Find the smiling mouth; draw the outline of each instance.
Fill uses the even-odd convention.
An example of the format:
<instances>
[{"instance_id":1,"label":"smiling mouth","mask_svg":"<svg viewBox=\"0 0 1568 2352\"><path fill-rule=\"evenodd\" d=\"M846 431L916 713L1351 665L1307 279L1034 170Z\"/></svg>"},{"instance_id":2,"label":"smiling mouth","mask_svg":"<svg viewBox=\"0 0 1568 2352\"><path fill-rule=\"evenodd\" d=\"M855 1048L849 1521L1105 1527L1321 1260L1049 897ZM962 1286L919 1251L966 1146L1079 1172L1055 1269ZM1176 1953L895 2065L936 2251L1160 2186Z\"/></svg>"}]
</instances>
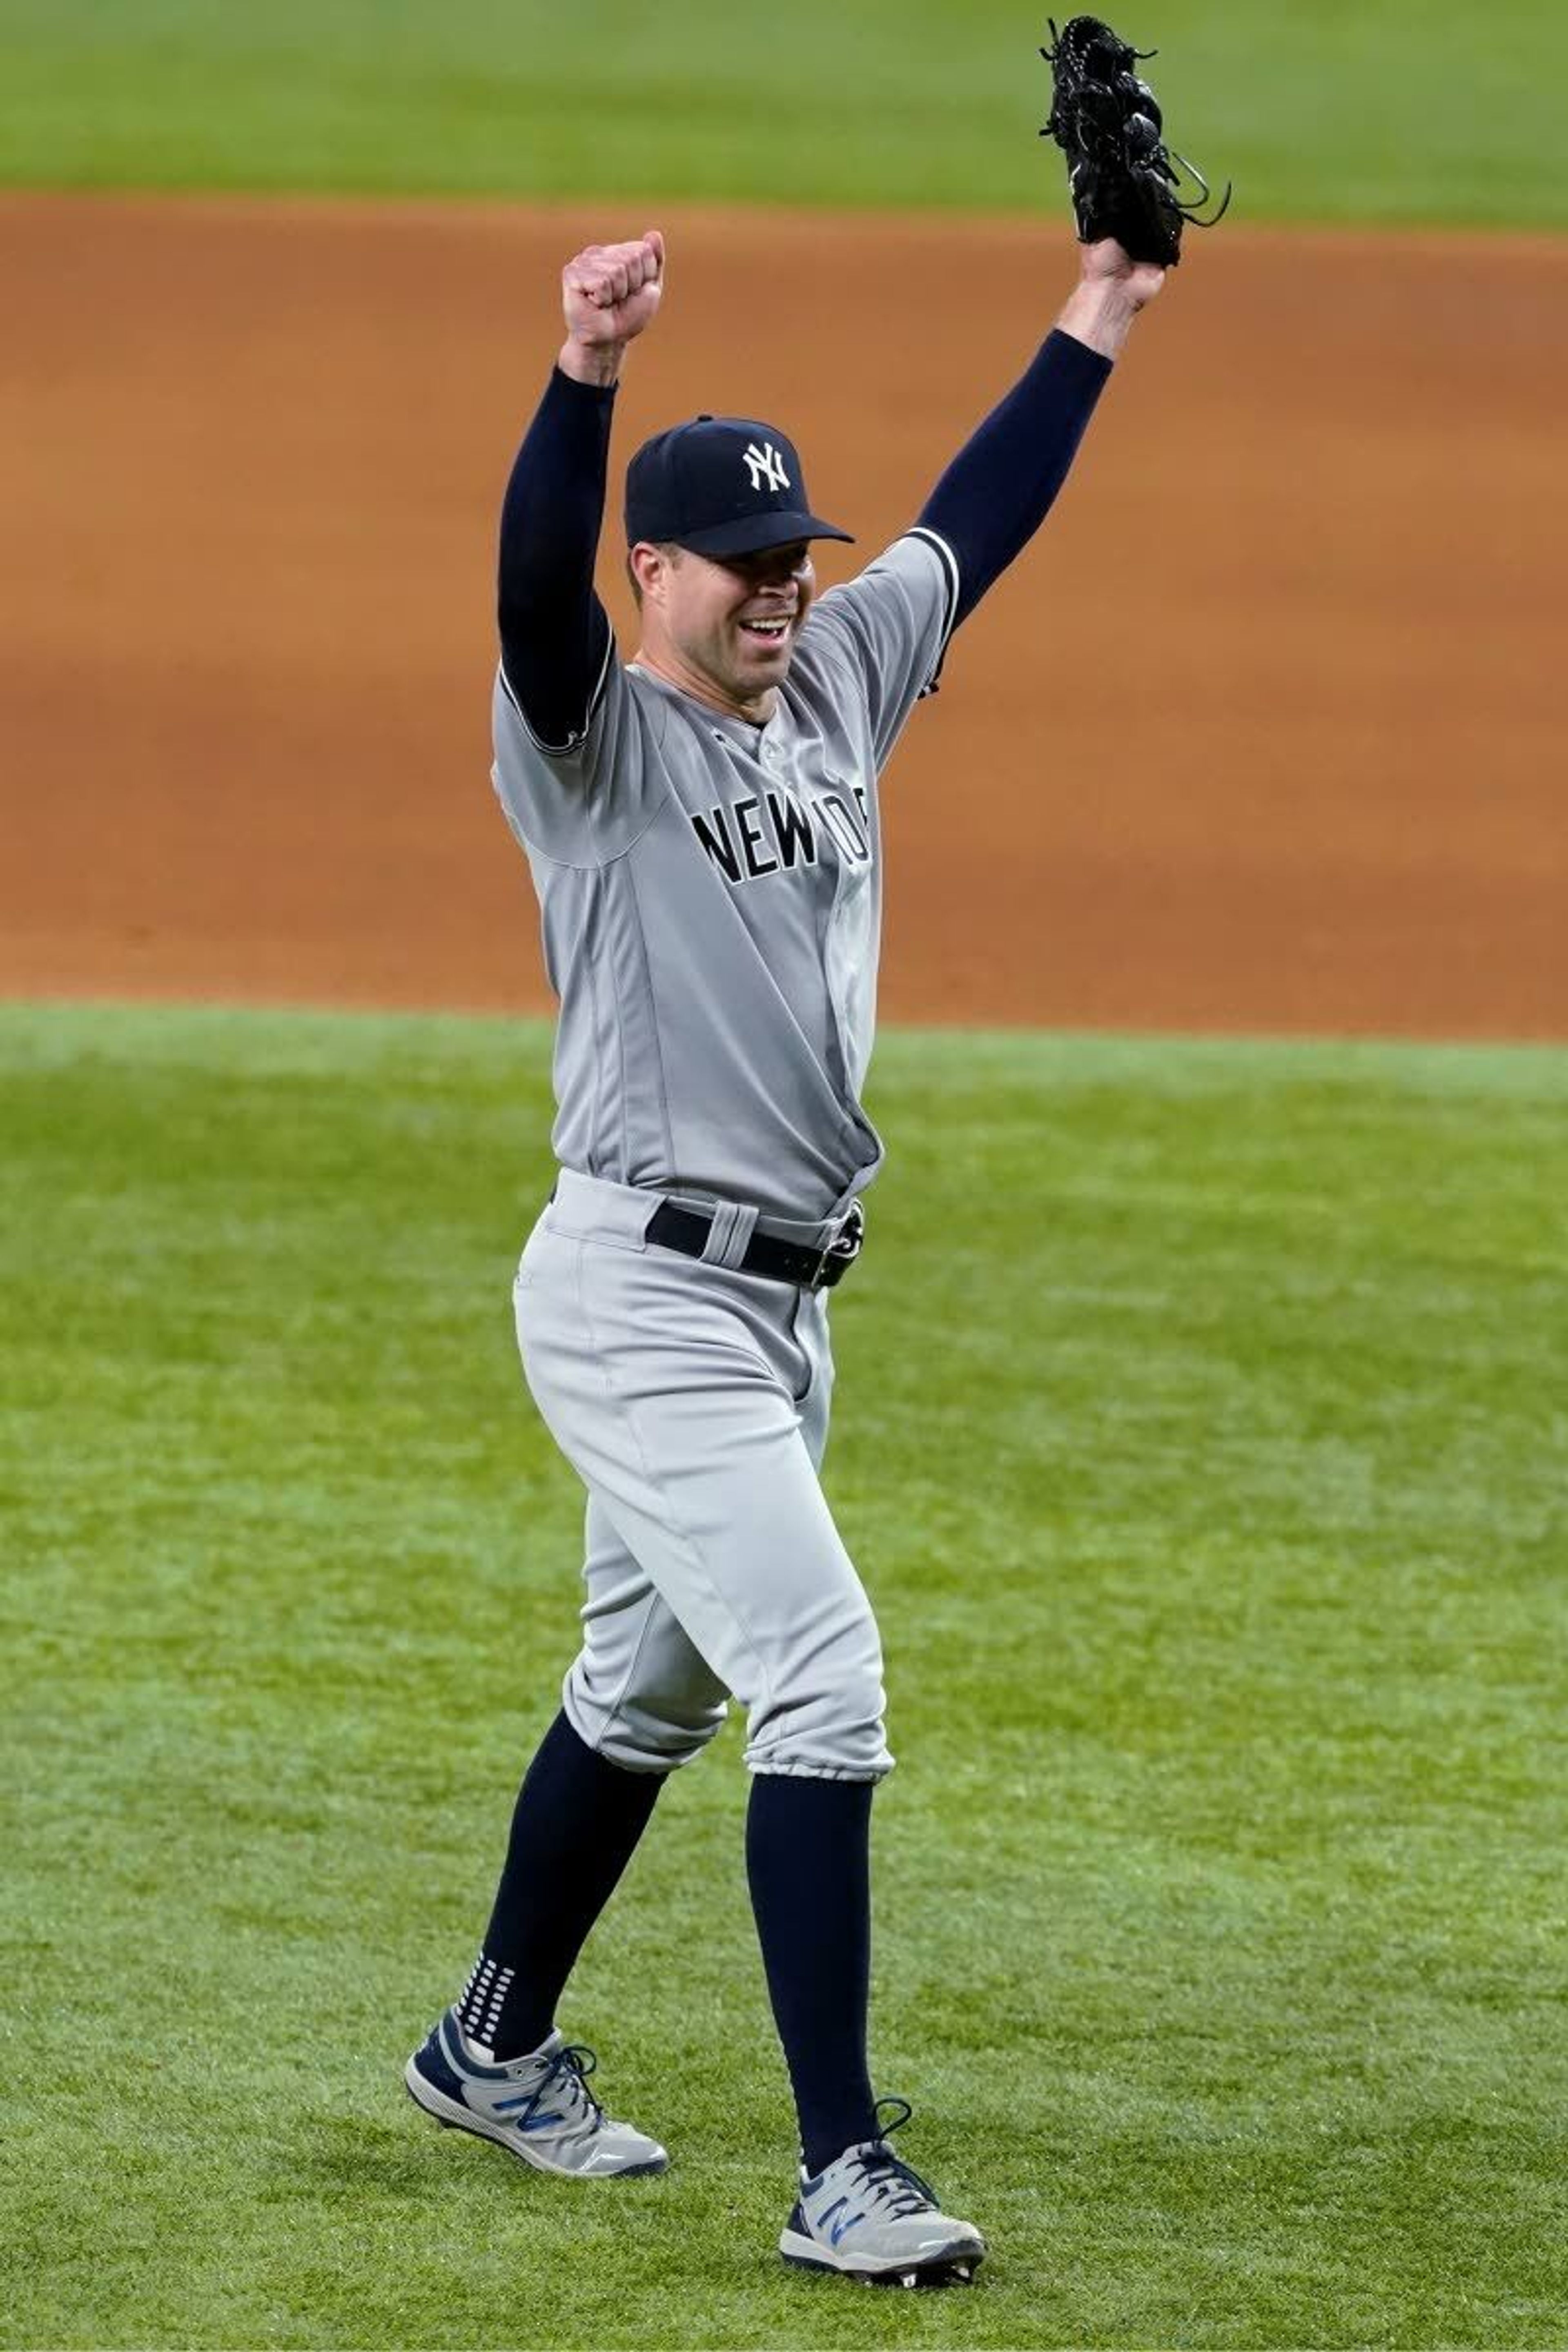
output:
<instances>
[{"instance_id":1,"label":"smiling mouth","mask_svg":"<svg viewBox=\"0 0 1568 2352\"><path fill-rule=\"evenodd\" d=\"M775 619L761 620L742 620L739 625L742 633L763 644L774 645L782 643L787 635L790 625L790 616L781 616Z\"/></svg>"}]
</instances>

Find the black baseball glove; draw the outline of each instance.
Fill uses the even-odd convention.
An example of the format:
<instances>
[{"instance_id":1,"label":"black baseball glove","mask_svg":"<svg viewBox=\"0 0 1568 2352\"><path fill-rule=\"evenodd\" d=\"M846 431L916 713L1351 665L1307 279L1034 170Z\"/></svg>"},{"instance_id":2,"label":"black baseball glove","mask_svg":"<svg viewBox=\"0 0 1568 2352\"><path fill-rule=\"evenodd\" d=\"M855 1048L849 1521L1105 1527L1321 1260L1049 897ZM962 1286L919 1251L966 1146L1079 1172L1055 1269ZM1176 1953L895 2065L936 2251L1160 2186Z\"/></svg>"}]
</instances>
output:
<instances>
[{"instance_id":1,"label":"black baseball glove","mask_svg":"<svg viewBox=\"0 0 1568 2352\"><path fill-rule=\"evenodd\" d=\"M1040 135L1053 137L1067 156L1069 188L1080 242L1115 238L1132 259L1173 267L1179 261L1182 231L1188 220L1199 226L1214 226L1229 204L1230 186L1209 220L1196 217L1211 194L1202 173L1163 141L1163 113L1152 90L1135 72L1136 64L1157 52L1138 52L1099 19L1078 16L1058 32L1054 19L1048 21L1052 45L1039 51L1053 68L1053 110ZM1199 192L1188 201L1179 195L1184 175Z\"/></svg>"}]
</instances>

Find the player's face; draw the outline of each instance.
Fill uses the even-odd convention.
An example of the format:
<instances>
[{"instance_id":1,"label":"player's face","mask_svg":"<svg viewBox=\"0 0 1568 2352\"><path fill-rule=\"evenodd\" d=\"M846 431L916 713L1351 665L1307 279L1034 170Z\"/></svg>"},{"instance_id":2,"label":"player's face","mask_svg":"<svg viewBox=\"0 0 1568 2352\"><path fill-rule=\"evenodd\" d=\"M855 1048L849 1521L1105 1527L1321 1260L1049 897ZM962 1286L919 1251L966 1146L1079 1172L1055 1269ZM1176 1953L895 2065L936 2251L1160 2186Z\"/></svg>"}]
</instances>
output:
<instances>
[{"instance_id":1,"label":"player's face","mask_svg":"<svg viewBox=\"0 0 1568 2352\"><path fill-rule=\"evenodd\" d=\"M809 543L801 541L779 548L718 561L681 550L668 570L662 617L673 650L729 703L748 709L767 698L787 674L794 650L816 589Z\"/></svg>"}]
</instances>

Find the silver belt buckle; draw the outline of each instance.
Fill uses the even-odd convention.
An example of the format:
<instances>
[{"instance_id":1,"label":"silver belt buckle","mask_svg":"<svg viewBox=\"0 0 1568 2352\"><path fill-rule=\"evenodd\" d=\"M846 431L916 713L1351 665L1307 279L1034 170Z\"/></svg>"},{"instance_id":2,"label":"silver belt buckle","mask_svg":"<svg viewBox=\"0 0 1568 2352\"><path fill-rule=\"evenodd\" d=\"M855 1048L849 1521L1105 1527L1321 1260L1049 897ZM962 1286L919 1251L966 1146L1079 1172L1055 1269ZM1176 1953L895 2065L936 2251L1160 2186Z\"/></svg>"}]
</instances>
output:
<instances>
[{"instance_id":1,"label":"silver belt buckle","mask_svg":"<svg viewBox=\"0 0 1568 2352\"><path fill-rule=\"evenodd\" d=\"M821 1252L814 1273L806 1286L813 1294L828 1286L829 1268L837 1269L832 1279L837 1281L858 1255L864 1241L865 1223L863 1212L858 1201L852 1203L834 1237Z\"/></svg>"}]
</instances>

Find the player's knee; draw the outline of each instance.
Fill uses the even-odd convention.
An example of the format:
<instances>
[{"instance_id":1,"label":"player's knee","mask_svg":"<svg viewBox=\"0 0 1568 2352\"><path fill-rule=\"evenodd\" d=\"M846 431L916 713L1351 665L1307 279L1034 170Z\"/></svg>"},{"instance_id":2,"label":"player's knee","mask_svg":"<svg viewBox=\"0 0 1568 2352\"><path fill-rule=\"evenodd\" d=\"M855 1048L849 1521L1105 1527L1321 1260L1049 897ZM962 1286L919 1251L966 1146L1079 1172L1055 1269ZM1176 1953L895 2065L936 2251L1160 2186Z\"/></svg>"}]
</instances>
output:
<instances>
[{"instance_id":1,"label":"player's knee","mask_svg":"<svg viewBox=\"0 0 1568 2352\"><path fill-rule=\"evenodd\" d=\"M766 1721L759 1725L747 1745L746 1762L752 1771L843 1780L877 1780L892 1769L893 1758L888 1747L883 1714L879 1703L855 1705L848 1694L837 1694L816 1709L801 1711L784 1730Z\"/></svg>"},{"instance_id":2,"label":"player's knee","mask_svg":"<svg viewBox=\"0 0 1568 2352\"><path fill-rule=\"evenodd\" d=\"M668 1773L693 1761L707 1747L721 1727L727 1712L724 1701L664 1706L647 1697L623 1696L614 1707L603 1705L571 1675L563 1689L563 1704L568 1718L583 1741L608 1761L629 1770Z\"/></svg>"},{"instance_id":3,"label":"player's knee","mask_svg":"<svg viewBox=\"0 0 1568 2352\"><path fill-rule=\"evenodd\" d=\"M893 1765L885 1732L885 1694L879 1638L868 1608L845 1625L832 1643L816 1643L775 1680L766 1700L751 1710L746 1760L752 1770L861 1780L880 1779Z\"/></svg>"},{"instance_id":4,"label":"player's knee","mask_svg":"<svg viewBox=\"0 0 1568 2352\"><path fill-rule=\"evenodd\" d=\"M691 1763L704 1751L721 1725L724 1710L721 1708L712 1723L700 1726L658 1722L632 1711L623 1712L606 1727L598 1750L609 1760L629 1769L667 1773Z\"/></svg>"}]
</instances>

